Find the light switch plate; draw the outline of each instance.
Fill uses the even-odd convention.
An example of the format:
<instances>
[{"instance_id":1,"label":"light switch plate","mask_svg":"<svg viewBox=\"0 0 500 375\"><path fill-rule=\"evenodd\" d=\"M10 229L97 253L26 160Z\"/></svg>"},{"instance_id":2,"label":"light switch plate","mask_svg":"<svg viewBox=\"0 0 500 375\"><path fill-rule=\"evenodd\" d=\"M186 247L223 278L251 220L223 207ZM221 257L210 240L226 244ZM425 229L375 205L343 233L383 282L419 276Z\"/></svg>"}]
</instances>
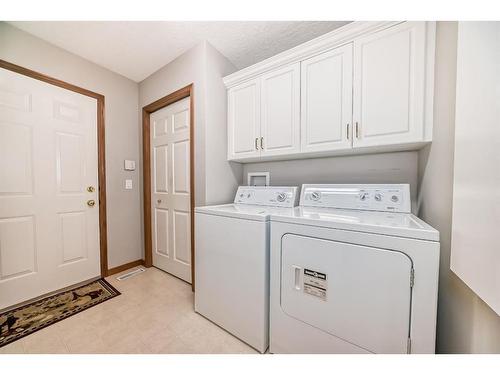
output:
<instances>
[{"instance_id":1,"label":"light switch plate","mask_svg":"<svg viewBox=\"0 0 500 375\"><path fill-rule=\"evenodd\" d=\"M133 160L124 160L124 169L130 171L136 170L135 169L135 161Z\"/></svg>"},{"instance_id":2,"label":"light switch plate","mask_svg":"<svg viewBox=\"0 0 500 375\"><path fill-rule=\"evenodd\" d=\"M131 179L126 179L125 182L125 189L127 190L131 190L133 188L133 184Z\"/></svg>"}]
</instances>

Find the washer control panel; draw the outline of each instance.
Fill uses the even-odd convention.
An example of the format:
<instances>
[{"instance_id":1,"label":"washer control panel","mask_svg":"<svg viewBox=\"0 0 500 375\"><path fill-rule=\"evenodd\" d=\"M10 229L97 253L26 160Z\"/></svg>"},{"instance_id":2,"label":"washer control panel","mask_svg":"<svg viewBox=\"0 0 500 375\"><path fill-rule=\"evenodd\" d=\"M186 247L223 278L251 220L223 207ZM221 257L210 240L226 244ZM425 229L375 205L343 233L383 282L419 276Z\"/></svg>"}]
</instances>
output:
<instances>
[{"instance_id":1,"label":"washer control panel","mask_svg":"<svg viewBox=\"0 0 500 375\"><path fill-rule=\"evenodd\" d=\"M345 184L303 184L300 200L300 205L305 206L335 208L344 209L355 209L373 211L396 212L411 213L411 205L410 190L408 184L361 184L357 185Z\"/></svg>"},{"instance_id":2,"label":"washer control panel","mask_svg":"<svg viewBox=\"0 0 500 375\"><path fill-rule=\"evenodd\" d=\"M234 203L242 204L259 205L282 207L295 207L298 203L298 187L280 187L268 186L264 187L246 186L240 186L235 196Z\"/></svg>"}]
</instances>

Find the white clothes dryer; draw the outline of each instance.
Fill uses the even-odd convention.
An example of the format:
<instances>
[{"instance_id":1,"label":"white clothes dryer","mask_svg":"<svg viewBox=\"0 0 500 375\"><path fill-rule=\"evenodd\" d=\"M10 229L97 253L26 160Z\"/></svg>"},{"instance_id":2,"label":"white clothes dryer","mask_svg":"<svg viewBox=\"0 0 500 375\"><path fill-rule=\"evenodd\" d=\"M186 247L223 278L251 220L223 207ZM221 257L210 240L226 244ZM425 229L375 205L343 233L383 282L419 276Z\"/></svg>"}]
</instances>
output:
<instances>
[{"instance_id":1,"label":"white clothes dryer","mask_svg":"<svg viewBox=\"0 0 500 375\"><path fill-rule=\"evenodd\" d=\"M271 214L270 353L435 353L435 338L440 244L438 232L411 213L409 185L303 185L299 205L291 214Z\"/></svg>"}]
</instances>

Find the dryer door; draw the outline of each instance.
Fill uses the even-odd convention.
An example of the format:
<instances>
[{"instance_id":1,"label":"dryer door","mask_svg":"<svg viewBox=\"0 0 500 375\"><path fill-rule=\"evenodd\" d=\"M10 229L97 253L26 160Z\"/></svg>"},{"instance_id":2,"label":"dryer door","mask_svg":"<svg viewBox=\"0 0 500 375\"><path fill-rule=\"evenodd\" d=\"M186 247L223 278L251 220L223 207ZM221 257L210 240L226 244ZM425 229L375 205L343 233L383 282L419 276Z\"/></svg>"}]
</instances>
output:
<instances>
[{"instance_id":1,"label":"dryer door","mask_svg":"<svg viewBox=\"0 0 500 375\"><path fill-rule=\"evenodd\" d=\"M281 304L283 311L292 317L369 351L376 353L406 353L410 324L411 294L410 278L412 267L412 261L407 255L401 252L351 244L290 234L286 234L282 239Z\"/></svg>"}]
</instances>

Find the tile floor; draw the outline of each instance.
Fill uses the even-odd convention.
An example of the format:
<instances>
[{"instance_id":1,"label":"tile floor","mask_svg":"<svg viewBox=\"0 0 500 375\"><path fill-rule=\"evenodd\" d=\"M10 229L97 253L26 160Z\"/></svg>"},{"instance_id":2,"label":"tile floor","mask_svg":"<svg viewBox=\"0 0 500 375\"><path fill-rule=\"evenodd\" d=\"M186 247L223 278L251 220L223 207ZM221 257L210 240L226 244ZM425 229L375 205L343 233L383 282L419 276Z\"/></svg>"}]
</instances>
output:
<instances>
[{"instance_id":1,"label":"tile floor","mask_svg":"<svg viewBox=\"0 0 500 375\"><path fill-rule=\"evenodd\" d=\"M122 281L116 281L117 274L106 279L123 294L1 348L0 354L15 353L133 353L139 354L172 353L186 353L197 354L212 353L229 354L258 353L250 347L200 315L194 312L194 300L190 285L174 277L155 268L149 268L143 273Z\"/></svg>"}]
</instances>

